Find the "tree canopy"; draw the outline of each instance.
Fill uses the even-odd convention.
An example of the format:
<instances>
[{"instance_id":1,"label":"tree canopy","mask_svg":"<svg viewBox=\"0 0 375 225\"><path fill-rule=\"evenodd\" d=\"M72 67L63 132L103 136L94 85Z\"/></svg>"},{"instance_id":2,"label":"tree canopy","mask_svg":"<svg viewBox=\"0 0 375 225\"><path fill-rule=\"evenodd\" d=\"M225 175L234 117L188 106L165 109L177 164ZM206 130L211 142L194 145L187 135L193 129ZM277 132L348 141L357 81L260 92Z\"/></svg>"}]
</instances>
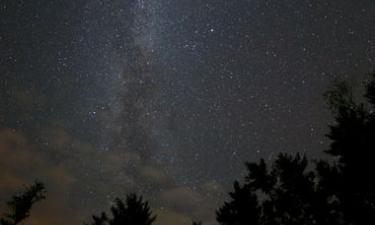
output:
<instances>
[{"instance_id":1,"label":"tree canopy","mask_svg":"<svg viewBox=\"0 0 375 225\"><path fill-rule=\"evenodd\" d=\"M39 182L35 182L34 184L24 190L21 194L15 195L7 202L9 212L5 214L3 218L0 219L0 225L15 225L19 224L24 220L29 217L30 210L35 203L45 199L45 188L43 183Z\"/></svg>"},{"instance_id":2,"label":"tree canopy","mask_svg":"<svg viewBox=\"0 0 375 225\"><path fill-rule=\"evenodd\" d=\"M230 200L224 203L216 212L218 222L222 225L287 225L308 224L330 225L351 224L355 225L370 224L375 224L375 181L374 176L375 166L373 162L375 151L375 72L365 87L364 102L356 102L352 89L344 82L338 83L333 89L328 91L326 96L335 118L335 123L329 127L329 132L327 136L331 141L330 148L324 152L333 158L333 162L324 160L310 161L303 155L279 154L276 160L267 164L263 159L258 163L246 163L248 174L245 178L244 185L234 181L234 191L229 193Z\"/></svg>"},{"instance_id":3,"label":"tree canopy","mask_svg":"<svg viewBox=\"0 0 375 225\"><path fill-rule=\"evenodd\" d=\"M151 225L155 220L157 216L153 216L147 201L143 201L143 199L141 196L139 197L135 194L128 194L124 203L119 197L115 201L113 205L110 210L111 212L111 217L107 216L106 212L102 212L100 216L93 216L93 222L89 225Z\"/></svg>"}]
</instances>

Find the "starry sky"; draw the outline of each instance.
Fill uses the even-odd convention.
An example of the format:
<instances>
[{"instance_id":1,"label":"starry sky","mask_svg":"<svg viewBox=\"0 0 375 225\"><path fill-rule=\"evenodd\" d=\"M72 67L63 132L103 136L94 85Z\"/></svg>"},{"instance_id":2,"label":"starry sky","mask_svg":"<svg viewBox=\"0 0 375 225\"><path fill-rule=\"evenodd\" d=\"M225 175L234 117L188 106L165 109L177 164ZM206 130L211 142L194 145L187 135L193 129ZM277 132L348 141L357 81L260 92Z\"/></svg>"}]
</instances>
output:
<instances>
[{"instance_id":1,"label":"starry sky","mask_svg":"<svg viewBox=\"0 0 375 225\"><path fill-rule=\"evenodd\" d=\"M193 220L200 220L209 225L215 224L214 211L224 199L233 181L242 177L245 171L243 162L264 159L271 160L279 152L303 152L313 157L324 157L322 152L330 144L324 135L332 118L322 95L335 79L345 79L355 86L360 86L363 76L375 69L375 5L372 0L304 0L100 0L78 0L70 1L48 0L0 0L0 201L4 202L18 188L37 179L46 183L48 191L47 200L37 206L28 221L29 225L62 225L81 224L90 219L90 215L108 209L113 199L134 192L143 194L158 215L156 225L188 225Z\"/></svg>"}]
</instances>

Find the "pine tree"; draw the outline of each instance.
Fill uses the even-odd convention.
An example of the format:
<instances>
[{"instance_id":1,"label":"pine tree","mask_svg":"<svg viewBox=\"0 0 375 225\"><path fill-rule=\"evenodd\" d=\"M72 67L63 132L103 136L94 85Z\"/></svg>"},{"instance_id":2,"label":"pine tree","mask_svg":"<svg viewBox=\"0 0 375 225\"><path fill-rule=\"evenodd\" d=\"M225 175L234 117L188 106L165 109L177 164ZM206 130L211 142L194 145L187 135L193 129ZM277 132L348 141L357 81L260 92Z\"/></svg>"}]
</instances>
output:
<instances>
[{"instance_id":1,"label":"pine tree","mask_svg":"<svg viewBox=\"0 0 375 225\"><path fill-rule=\"evenodd\" d=\"M352 89L344 82L338 83L333 89L327 92L326 96L334 114L335 124L331 126L327 136L331 140L331 144L326 153L334 158L330 161L318 160L312 163L308 161L306 157L301 155L279 154L276 160L268 165L263 159L258 163L247 163L248 174L243 185L235 181L234 186L234 191L230 193L230 200L223 205L217 212L217 221L222 225L301 225L340 225L344 224L359 225L375 224L375 163L373 163L375 152L375 73L372 73L370 82L366 85L364 97L365 102L356 101Z\"/></svg>"},{"instance_id":2,"label":"pine tree","mask_svg":"<svg viewBox=\"0 0 375 225\"><path fill-rule=\"evenodd\" d=\"M335 114L335 124L331 126L328 136L332 141L330 148L326 153L339 159L334 171L336 183L333 186L333 194L340 202L340 210L345 221L350 224L371 224L375 223L375 165L373 161L375 154L375 117L374 113L375 101L375 73L373 73L369 82L366 86L365 98L366 102L358 103L353 99L352 91L345 91L350 89L337 87L329 93L329 97L340 96L332 99L330 104L336 109ZM327 175L332 177L332 174Z\"/></svg>"},{"instance_id":3,"label":"pine tree","mask_svg":"<svg viewBox=\"0 0 375 225\"><path fill-rule=\"evenodd\" d=\"M29 217L29 213L32 207L35 203L45 199L45 189L44 184L39 182L35 182L34 184L29 187L22 193L18 195L14 195L7 203L8 209L9 207L9 212L5 214L3 218L0 219L0 225L15 225L19 224L24 220Z\"/></svg>"},{"instance_id":4,"label":"pine tree","mask_svg":"<svg viewBox=\"0 0 375 225\"><path fill-rule=\"evenodd\" d=\"M93 216L93 221L90 225L151 225L155 220L157 216L153 216L147 201L143 201L143 197L139 197L135 194L131 194L126 197L125 203L119 198L115 199L115 203L110 209L112 216L108 217L104 212L99 216Z\"/></svg>"},{"instance_id":5,"label":"pine tree","mask_svg":"<svg viewBox=\"0 0 375 225\"><path fill-rule=\"evenodd\" d=\"M259 224L260 209L259 209L257 196L252 192L249 189L248 185L241 186L237 180L234 184L234 191L230 193L231 201L225 202L223 206L216 212L218 222L223 225L241 225L246 224L251 225L255 225Z\"/></svg>"}]
</instances>

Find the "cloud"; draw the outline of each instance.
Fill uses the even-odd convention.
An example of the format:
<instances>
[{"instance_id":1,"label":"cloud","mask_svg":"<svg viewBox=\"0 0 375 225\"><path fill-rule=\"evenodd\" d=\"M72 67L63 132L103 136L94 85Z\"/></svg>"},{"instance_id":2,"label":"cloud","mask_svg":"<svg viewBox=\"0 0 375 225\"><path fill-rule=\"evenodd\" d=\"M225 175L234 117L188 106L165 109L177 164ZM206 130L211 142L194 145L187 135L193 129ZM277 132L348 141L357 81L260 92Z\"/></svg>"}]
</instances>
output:
<instances>
[{"instance_id":1,"label":"cloud","mask_svg":"<svg viewBox=\"0 0 375 225\"><path fill-rule=\"evenodd\" d=\"M180 211L184 212L188 212L201 204L203 200L199 193L193 191L191 188L187 187L176 187L165 191L161 193L160 197L160 201L164 203L166 205L171 208L174 208Z\"/></svg>"},{"instance_id":2,"label":"cloud","mask_svg":"<svg viewBox=\"0 0 375 225\"><path fill-rule=\"evenodd\" d=\"M1 179L0 186L0 193L9 193L9 192L14 190L17 188L18 188L26 183L27 183L24 179L24 178L20 176L16 176L9 172L9 170L3 169L2 168L2 173L0 173L0 181Z\"/></svg>"},{"instance_id":3,"label":"cloud","mask_svg":"<svg viewBox=\"0 0 375 225\"><path fill-rule=\"evenodd\" d=\"M162 209L160 209L155 211L158 216L157 215L157 219L155 222L156 225L164 225L168 224L179 225L191 225L192 223L192 218L188 216L189 215L183 213L177 212L173 210L167 209L169 210Z\"/></svg>"},{"instance_id":4,"label":"cloud","mask_svg":"<svg viewBox=\"0 0 375 225\"><path fill-rule=\"evenodd\" d=\"M70 185L76 181L76 178L69 173L66 169L61 166L57 166L49 169L46 173L47 176L53 178L55 183L60 186Z\"/></svg>"},{"instance_id":5,"label":"cloud","mask_svg":"<svg viewBox=\"0 0 375 225\"><path fill-rule=\"evenodd\" d=\"M203 193L208 197L212 197L215 199L217 199L218 196L222 196L225 192L226 193L225 189L222 184L221 184L215 180L208 180L208 181L202 184L200 188Z\"/></svg>"},{"instance_id":6,"label":"cloud","mask_svg":"<svg viewBox=\"0 0 375 225\"><path fill-rule=\"evenodd\" d=\"M34 171L38 168L43 164L42 160L31 152L27 150L27 141L22 134L18 133L13 130L9 129L1 129L0 132L0 190L2 193L11 191L30 181L26 175L26 172Z\"/></svg>"},{"instance_id":7,"label":"cloud","mask_svg":"<svg viewBox=\"0 0 375 225\"><path fill-rule=\"evenodd\" d=\"M27 220L26 224L31 225L61 225L82 224L82 218L78 218L85 214L79 213L73 209L66 206L70 203L67 203L63 196L55 196L53 197L49 196L43 201L35 205L32 210L31 215ZM81 210L77 210L80 212Z\"/></svg>"},{"instance_id":8,"label":"cloud","mask_svg":"<svg viewBox=\"0 0 375 225\"><path fill-rule=\"evenodd\" d=\"M130 192L135 191L151 201L152 210L158 215L156 225L168 224L183 225L190 224L194 221L202 221L206 224L214 224L215 197L225 190L220 184L213 180L196 186L195 188L177 185L172 177L159 165L154 164L149 160L143 159L139 152L116 149L109 151L99 151L90 144L73 136L59 123L51 123L42 130L42 135L50 144L44 149L40 149L28 139L26 134L12 129L0 129L0 171L0 196L9 196L16 190L36 178L46 183L47 187L47 199L36 206L32 213L32 217L28 220L28 224L35 225L54 224L58 225L79 224L90 218L90 214L104 210L108 210L110 201L116 197L120 197ZM86 203L78 201L78 197Z\"/></svg>"},{"instance_id":9,"label":"cloud","mask_svg":"<svg viewBox=\"0 0 375 225\"><path fill-rule=\"evenodd\" d=\"M37 205L36 210L33 209L31 221L41 221L29 224L48 224L43 222L49 218L49 215L53 215L58 218L63 218L63 214L57 216L62 210L54 210L58 207L66 207L66 200L60 194L67 191L76 181L76 179L69 170L61 165L56 165L50 161L48 157L35 149L35 148L27 139L23 133L12 129L2 128L4 129L0 129L0 196L8 196L0 201L4 208L4 202L16 191L24 186L32 183L35 178L47 184L47 200ZM63 225L63 223L52 223L55 224L59 224Z\"/></svg>"},{"instance_id":10,"label":"cloud","mask_svg":"<svg viewBox=\"0 0 375 225\"><path fill-rule=\"evenodd\" d=\"M194 188L186 186L172 186L159 194L158 204L163 205L162 209L157 210L161 215L161 220L156 223L161 225L165 220L170 224L192 224L192 221L201 221L205 224L217 224L214 220L215 210L217 206L217 196L222 195L224 189L217 181L211 180ZM169 218L163 218L165 217L171 217Z\"/></svg>"},{"instance_id":11,"label":"cloud","mask_svg":"<svg viewBox=\"0 0 375 225\"><path fill-rule=\"evenodd\" d=\"M172 181L170 179L164 171L156 167L150 166L144 166L139 169L139 172L142 178L143 179L147 182L149 182L158 185L162 185L162 186L167 184Z\"/></svg>"},{"instance_id":12,"label":"cloud","mask_svg":"<svg viewBox=\"0 0 375 225\"><path fill-rule=\"evenodd\" d=\"M30 182L30 179L38 178L47 180L60 185L67 185L72 183L75 179L69 171L60 165L56 165L50 161L48 157L40 152L36 151L34 146L25 138L25 135L20 132L10 129L0 129L0 166L1 170L0 175L2 177L13 177L18 178L26 183ZM0 182L2 185L6 185L5 182Z\"/></svg>"}]
</instances>

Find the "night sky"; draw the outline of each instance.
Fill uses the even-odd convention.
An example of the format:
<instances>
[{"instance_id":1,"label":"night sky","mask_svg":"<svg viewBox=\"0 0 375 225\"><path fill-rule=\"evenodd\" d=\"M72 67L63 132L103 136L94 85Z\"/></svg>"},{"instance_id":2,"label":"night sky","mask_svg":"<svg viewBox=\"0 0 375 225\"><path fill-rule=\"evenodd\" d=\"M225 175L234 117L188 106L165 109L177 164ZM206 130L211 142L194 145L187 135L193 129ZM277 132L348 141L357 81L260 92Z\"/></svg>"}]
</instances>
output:
<instances>
[{"instance_id":1,"label":"night sky","mask_svg":"<svg viewBox=\"0 0 375 225\"><path fill-rule=\"evenodd\" d=\"M47 200L35 207L27 225L65 225L80 224L90 220L90 215L108 209L113 199L135 191L148 199L154 212L158 214L156 225L188 225L193 220L199 220L208 225L215 224L215 210L224 199L233 181L242 177L245 171L244 162L264 158L271 161L278 152L304 152L313 157L322 157L329 143L324 135L332 118L322 95L335 79L345 79L355 86L360 86L363 76L375 69L375 5L373 0L297 0L65 0L0 0L0 194L1 210L11 193L36 179L43 181L48 188Z\"/></svg>"}]
</instances>

